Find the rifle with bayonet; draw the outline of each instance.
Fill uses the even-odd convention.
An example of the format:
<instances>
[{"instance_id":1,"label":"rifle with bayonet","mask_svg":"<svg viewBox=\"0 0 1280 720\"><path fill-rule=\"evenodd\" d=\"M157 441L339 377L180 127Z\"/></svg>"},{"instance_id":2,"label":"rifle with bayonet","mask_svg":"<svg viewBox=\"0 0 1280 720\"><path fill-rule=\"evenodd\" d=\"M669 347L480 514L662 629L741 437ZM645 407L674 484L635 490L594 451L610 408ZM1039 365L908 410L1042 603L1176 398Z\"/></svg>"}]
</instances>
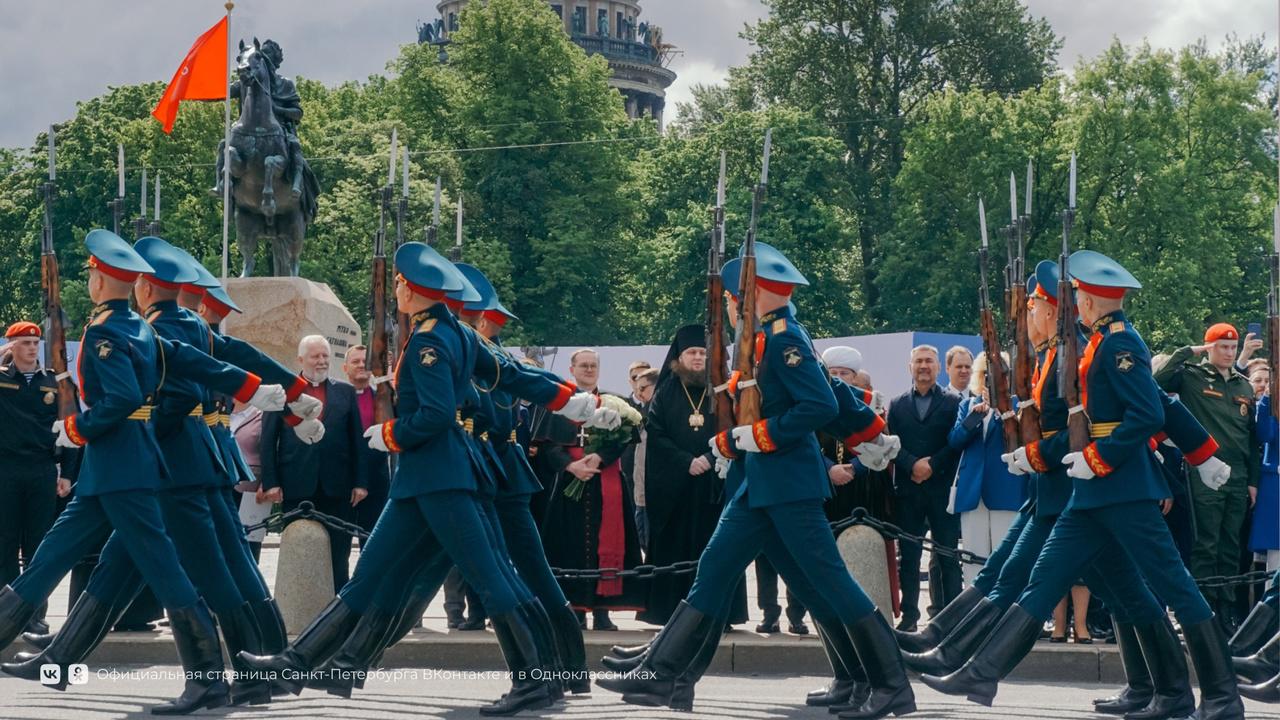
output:
<instances>
[{"instance_id":1,"label":"rifle with bayonet","mask_svg":"<svg viewBox=\"0 0 1280 720\"><path fill-rule=\"evenodd\" d=\"M1014 218L1016 254L1011 260L1014 282L1010 309L1013 319L1013 391L1020 401L1017 409L1020 437L1024 442L1031 442L1040 437L1040 412L1032 397L1035 357L1035 351L1029 337L1026 289L1025 249L1029 235L1033 181L1033 165L1029 160L1027 170L1024 207L1021 215L1017 214L1015 205ZM1011 199L1016 203L1014 179L1011 174Z\"/></svg>"},{"instance_id":2,"label":"rifle with bayonet","mask_svg":"<svg viewBox=\"0 0 1280 720\"><path fill-rule=\"evenodd\" d=\"M118 145L117 188L117 196L108 202L108 207L111 212L113 220L113 231L116 235L120 234L124 211L125 189L125 156L123 144Z\"/></svg>"},{"instance_id":3,"label":"rifle with bayonet","mask_svg":"<svg viewBox=\"0 0 1280 720\"><path fill-rule=\"evenodd\" d=\"M41 243L41 281L45 319L45 366L54 372L57 379L57 397L59 417L64 419L77 413L79 409L75 391L69 376L66 349L66 320L60 298L60 280L58 263L54 245L52 216L56 185L56 132L54 126L50 126L48 134L48 179L41 186L44 202L44 210Z\"/></svg>"},{"instance_id":4,"label":"rifle with bayonet","mask_svg":"<svg viewBox=\"0 0 1280 720\"><path fill-rule=\"evenodd\" d=\"M720 159L720 170L716 193L716 204L713 210L713 225L707 263L706 336L708 387L713 388L713 409L717 422L717 433L732 429L734 421L732 403L726 388L729 379L728 362L724 324L724 292L721 271L725 250L725 216L726 154L722 151Z\"/></svg>"},{"instance_id":5,"label":"rifle with bayonet","mask_svg":"<svg viewBox=\"0 0 1280 720\"><path fill-rule=\"evenodd\" d=\"M133 220L134 240L140 239L148 234L147 209L147 190L148 186L147 169L143 166L141 174L139 216Z\"/></svg>"},{"instance_id":6,"label":"rifle with bayonet","mask_svg":"<svg viewBox=\"0 0 1280 720\"><path fill-rule=\"evenodd\" d=\"M152 220L147 226L147 234L154 236L159 237L162 231L162 227L160 221L161 197L160 192L161 187L159 170L157 170L154 183L153 206L153 215Z\"/></svg>"},{"instance_id":7,"label":"rifle with bayonet","mask_svg":"<svg viewBox=\"0 0 1280 720\"><path fill-rule=\"evenodd\" d=\"M404 227L407 219L409 200L409 149L405 146L402 162L402 192L397 205L395 221L396 225L396 252L404 243ZM388 351L389 360L394 363L398 355L402 350L404 343L410 332L408 315L399 311L398 308L392 308L391 312L394 316L393 339L393 347Z\"/></svg>"},{"instance_id":8,"label":"rifle with bayonet","mask_svg":"<svg viewBox=\"0 0 1280 720\"><path fill-rule=\"evenodd\" d=\"M463 219L464 215L463 204L463 199L461 189L459 189L457 199L456 232L455 243L449 251L447 256L450 261L456 263L460 261L463 241Z\"/></svg>"},{"instance_id":9,"label":"rifle with bayonet","mask_svg":"<svg viewBox=\"0 0 1280 720\"><path fill-rule=\"evenodd\" d=\"M767 196L768 173L771 150L771 128L765 134L762 167L760 181L754 189L750 219L741 259L739 316L736 341L737 353L735 369L738 374L737 388L736 421L738 425L750 425L761 419L761 396L755 384L756 286L756 264L755 247L758 218Z\"/></svg>"},{"instance_id":10,"label":"rifle with bayonet","mask_svg":"<svg viewBox=\"0 0 1280 720\"><path fill-rule=\"evenodd\" d=\"M397 145L396 132L393 128L387 183L381 188L379 225L374 238L372 267L370 313L371 318L370 339L366 367L375 377L374 409L376 422L386 422L394 418L394 405L391 384L379 374L387 372L390 365L388 338L391 322L388 306L387 280L388 276L385 249L387 217L389 213L393 191Z\"/></svg>"},{"instance_id":11,"label":"rifle with bayonet","mask_svg":"<svg viewBox=\"0 0 1280 720\"><path fill-rule=\"evenodd\" d=\"M1067 430L1070 452L1081 452L1090 442L1087 418L1081 405L1080 381L1078 367L1080 356L1080 334L1078 330L1077 309L1073 300L1069 262L1070 235L1074 221L1076 205L1076 156L1072 153L1069 175L1069 195L1068 208L1062 213L1063 227L1063 240L1059 263L1059 282L1058 293L1059 303L1057 363L1059 393L1069 409Z\"/></svg>"},{"instance_id":12,"label":"rifle with bayonet","mask_svg":"<svg viewBox=\"0 0 1280 720\"><path fill-rule=\"evenodd\" d=\"M1001 419L1005 452L1011 452L1020 445L1018 421L1012 407L1008 371L1003 358L993 310L990 300L986 270L989 256L989 250L984 203L980 197L979 205L981 244L979 252L979 270L980 274L979 295L980 329L986 358L987 372L986 382L990 401ZM1006 278L1011 270L1006 267Z\"/></svg>"}]
</instances>

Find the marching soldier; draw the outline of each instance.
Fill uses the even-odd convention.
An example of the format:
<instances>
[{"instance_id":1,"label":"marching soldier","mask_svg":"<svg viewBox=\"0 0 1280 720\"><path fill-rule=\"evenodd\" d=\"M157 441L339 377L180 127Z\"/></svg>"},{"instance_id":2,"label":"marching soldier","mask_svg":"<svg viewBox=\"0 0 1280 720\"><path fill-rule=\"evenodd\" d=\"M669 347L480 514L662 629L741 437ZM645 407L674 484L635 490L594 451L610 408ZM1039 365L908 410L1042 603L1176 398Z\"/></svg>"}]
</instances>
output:
<instances>
[{"instance_id":1,"label":"marching soldier","mask_svg":"<svg viewBox=\"0 0 1280 720\"><path fill-rule=\"evenodd\" d=\"M1025 590L998 622L977 654L958 670L944 677L925 674L922 681L943 693L965 695L974 701L990 705L999 681L1029 652L1057 601L1092 562L1124 554L1130 555L1151 588L1170 605L1181 624L1201 688L1200 717L1204 720L1243 718L1243 707L1238 696L1224 636L1203 596L1182 564L1157 504L1169 494L1148 443L1165 425L1164 395L1151 376L1149 351L1123 313L1123 294L1142 285L1114 260L1093 251L1077 251L1070 259L1079 317L1093 330L1080 364L1081 393L1094 440L1083 451L1061 454L1061 466L1073 483L1070 501L1051 530ZM1143 654L1155 675L1160 670L1143 644ZM1134 625L1159 622L1158 617L1134 619ZM1046 464L1057 454L1043 457Z\"/></svg>"},{"instance_id":2,"label":"marching soldier","mask_svg":"<svg viewBox=\"0 0 1280 720\"><path fill-rule=\"evenodd\" d=\"M161 383L195 378L261 407L283 406L283 388L261 384L256 376L222 364L185 344L160 338L129 306L129 296L137 277L157 271L114 232L91 230L85 241L89 254L88 292L97 305L84 335L77 366L81 398L87 409L53 425L60 447L84 448L76 495L49 532L27 572L0 591L0 644L8 644L66 573L90 548L95 547L114 531L113 540L166 609L187 679L184 692L176 701L151 709L155 714L181 714L226 703L228 694L219 642L212 617L183 568L173 541L166 531L156 492L171 476L156 441L152 415ZM90 644L68 618L68 662L77 662L79 649ZM87 591L76 604L103 602ZM79 617L93 619L102 613L82 611Z\"/></svg>"},{"instance_id":3,"label":"marching soldier","mask_svg":"<svg viewBox=\"0 0 1280 720\"><path fill-rule=\"evenodd\" d=\"M597 398L541 376L523 375L495 355L476 361L483 350L442 303L448 293L463 290L463 278L448 261L423 243L405 243L396 253L396 297L399 310L409 315L413 329L396 370L397 418L371 427L366 432L371 448L400 454L389 500L350 580L330 605L281 654L266 657L243 654L245 661L256 669L286 673L279 680L297 694L303 686L292 673L306 673L334 653L381 597L400 602L419 567L445 554L480 594L492 620L513 679L513 690L493 705L480 709L483 714L511 714L525 708L546 707L552 702L551 687L534 676L547 665L538 652L539 643L528 617L520 612L521 600L490 546L490 536L477 496L487 472L473 455L458 414L472 387L473 374L520 387L519 395L544 404L580 423L597 417ZM377 604L378 611L394 611L398 606Z\"/></svg>"},{"instance_id":4,"label":"marching soldier","mask_svg":"<svg viewBox=\"0 0 1280 720\"><path fill-rule=\"evenodd\" d=\"M24 565L29 565L37 547L57 515L57 498L69 495L77 451L55 446L54 437L48 430L58 418L57 392L58 386L55 373L39 365L40 326L32 322L20 321L10 325L5 334L8 343L0 353L0 415L8 419L8 431L0 435L0 457L5 458L4 469L0 473L0 583L7 584L19 575L19 557ZM45 626L38 616L30 623L37 628Z\"/></svg>"},{"instance_id":5,"label":"marching soldier","mask_svg":"<svg viewBox=\"0 0 1280 720\"><path fill-rule=\"evenodd\" d=\"M764 549L764 539L773 531L800 565L819 598L827 602L861 660L871 689L867 701L840 714L844 718L876 718L915 711L914 697L887 622L849 574L839 556L821 504L830 491L815 434L841 415L829 376L818 361L806 331L795 319L788 302L793 289L808 282L779 251L757 242L757 319L763 331L757 335L758 377L764 420L717 435L713 445L721 459L741 457L745 478L731 499L701 560L695 583L639 666L645 672L598 680L599 686L623 694L623 701L643 705L670 705L682 689L689 693L719 643L727 598L746 567ZM884 421L863 405L861 424L851 432L851 442L870 451L893 443L882 435Z\"/></svg>"}]
</instances>

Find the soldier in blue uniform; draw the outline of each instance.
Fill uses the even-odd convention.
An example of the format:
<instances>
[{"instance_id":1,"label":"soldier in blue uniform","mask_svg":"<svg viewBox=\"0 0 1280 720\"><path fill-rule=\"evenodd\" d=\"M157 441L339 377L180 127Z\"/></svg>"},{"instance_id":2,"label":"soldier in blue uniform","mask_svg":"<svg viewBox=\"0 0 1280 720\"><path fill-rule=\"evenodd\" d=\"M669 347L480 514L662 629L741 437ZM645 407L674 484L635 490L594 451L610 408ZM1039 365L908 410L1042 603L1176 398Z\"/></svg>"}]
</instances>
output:
<instances>
[{"instance_id":1,"label":"soldier in blue uniform","mask_svg":"<svg viewBox=\"0 0 1280 720\"><path fill-rule=\"evenodd\" d=\"M1026 586L1034 563L1071 494L1071 480L1060 463L1051 459L1066 453L1067 406L1058 393L1056 348L1058 264L1042 260L1028 283L1030 313L1029 333L1039 355L1032 399L1040 408L1042 437L1003 457L1015 475L1033 471L1030 516L1015 536L1013 527L1001 546L1013 545L1011 553L993 553L978 580L987 592L935 648L923 653L903 653L907 666L921 673L944 676L962 666ZM1157 599L1147 590L1136 569L1122 552L1101 556L1084 574L1085 582L1113 613L1128 684L1120 694L1095 701L1095 710L1118 714L1141 710L1147 718L1190 714L1195 704L1181 655L1169 651L1178 644L1176 634L1161 612ZM1213 455L1212 438L1181 404L1166 395L1166 428L1181 449L1200 462ZM1153 670L1149 670L1141 645L1147 646Z\"/></svg>"},{"instance_id":2,"label":"soldier in blue uniform","mask_svg":"<svg viewBox=\"0 0 1280 720\"><path fill-rule=\"evenodd\" d=\"M209 393L197 379L169 376L157 393L152 420L166 466L183 470L169 475L157 495L168 532L189 577L216 617L232 656L241 649L262 650L257 623L228 567L229 562L218 539L215 518L225 514L225 503L219 496L209 497L210 488L225 486L227 473L203 411ZM65 666L85 658L145 586L118 533L106 543L85 593L72 610L63 628L40 654L19 656L18 661L0 666L8 674L38 680L41 664L53 663ZM134 249L154 270L140 278L133 291L151 328L161 337L214 353L208 328L198 316L176 305L180 284L197 278L185 255L160 238L146 237L135 243ZM238 680L231 685L232 704L268 702L271 696L267 683ZM280 366L273 379L293 380L292 373ZM234 531L244 534L237 520Z\"/></svg>"},{"instance_id":3,"label":"soldier in blue uniform","mask_svg":"<svg viewBox=\"0 0 1280 720\"><path fill-rule=\"evenodd\" d=\"M481 348L443 304L446 294L464 289L462 276L444 258L423 243L407 243L396 252L396 299L400 311L410 315L413 329L396 367L397 418L368 428L366 434L373 449L398 453L399 459L388 502L351 578L331 604L279 655L264 657L245 654L244 659L254 668L284 673L280 679L298 693L303 685L296 674L316 667L333 654L380 597L399 603L418 568L438 554L419 550L438 545L480 595L489 613L513 678L513 690L496 703L481 709L482 714L511 714L525 708L546 707L554 700L550 684L534 678L547 664L538 654L539 643L528 618L520 612L522 600L493 548L477 496L489 471L479 465L458 414L472 388L473 375L477 374L580 422L596 418L598 399L538 375L523 375L494 355L477 362ZM394 610L396 605L378 605L379 610Z\"/></svg>"},{"instance_id":4,"label":"soldier in blue uniform","mask_svg":"<svg viewBox=\"0 0 1280 720\"><path fill-rule=\"evenodd\" d=\"M129 306L130 292L139 275L156 271L120 237L106 230L93 230L84 240L90 255L88 284L91 298L98 304L84 334L77 366L81 399L88 409L53 424L62 447L84 447L76 494L39 548L28 571L0 592L0 645L8 644L66 573L89 550L110 535L166 609L187 679L183 694L173 702L151 709L155 714L176 714L226 703L228 694L220 645L209 610L192 585L164 525L162 507L155 494L171 476L156 440L152 417L161 385L196 379L263 407L279 407L284 402L282 387L262 385L256 376L218 362L188 345L159 337ZM87 591L79 602L96 602ZM68 638L79 633L71 626Z\"/></svg>"},{"instance_id":5,"label":"soldier in blue uniform","mask_svg":"<svg viewBox=\"0 0 1280 720\"><path fill-rule=\"evenodd\" d=\"M1080 318L1093 330L1079 367L1082 400L1094 440L1081 451L1061 455L1061 464L1073 482L1070 500L1050 533L1032 571L1030 583L1001 619L977 654L960 669L944 677L925 675L922 680L937 690L989 705L1000 681L1030 650L1057 601L1091 563L1126 553L1155 592L1172 608L1183 630L1202 691L1199 712L1202 720L1244 717L1224 637L1210 609L1178 555L1157 503L1170 495L1149 443L1165 424L1164 396L1151 377L1149 351L1122 311L1124 292L1142 287L1132 275L1112 259L1092 251L1079 251L1069 258ZM1134 624L1158 621L1135 617ZM1152 657L1143 650L1149 665Z\"/></svg>"},{"instance_id":6,"label":"soldier in blue uniform","mask_svg":"<svg viewBox=\"0 0 1280 720\"><path fill-rule=\"evenodd\" d=\"M859 707L840 714L847 718L876 718L915 711L915 702L889 626L849 574L838 552L821 505L831 491L815 434L840 416L838 402L805 329L796 321L788 303L793 288L808 282L780 252L757 244L757 319L763 331L757 335L757 382L762 400L762 420L718 435L713 442L721 458L743 457L745 479L721 515L720 523L700 561L698 574L687 599L680 603L663 632L664 640L648 652L637 673L597 681L600 686L623 694L623 700L636 704L670 704L677 681L696 658L709 656L720 639L725 602L748 564L760 553L769 530L775 531L794 558L803 558L802 571L821 598L828 602L862 661L871 689L870 697ZM866 441L881 437L882 421L866 408Z\"/></svg>"}]
</instances>

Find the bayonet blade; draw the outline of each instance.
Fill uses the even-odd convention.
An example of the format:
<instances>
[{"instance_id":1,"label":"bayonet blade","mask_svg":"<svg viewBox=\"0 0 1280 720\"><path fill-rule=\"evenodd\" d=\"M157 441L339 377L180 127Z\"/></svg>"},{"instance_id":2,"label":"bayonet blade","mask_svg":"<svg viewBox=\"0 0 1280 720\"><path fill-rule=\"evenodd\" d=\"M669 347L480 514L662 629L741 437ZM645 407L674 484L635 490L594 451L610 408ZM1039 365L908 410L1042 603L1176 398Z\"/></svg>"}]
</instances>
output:
<instances>
[{"instance_id":1,"label":"bayonet blade","mask_svg":"<svg viewBox=\"0 0 1280 720\"><path fill-rule=\"evenodd\" d=\"M726 152L722 150L720 157L719 177L717 187L716 206L723 209L725 203L726 181Z\"/></svg>"},{"instance_id":2,"label":"bayonet blade","mask_svg":"<svg viewBox=\"0 0 1280 720\"><path fill-rule=\"evenodd\" d=\"M1033 160L1029 159L1027 164L1026 185L1025 191L1024 214L1030 218L1032 211L1033 182L1034 174Z\"/></svg>"},{"instance_id":3,"label":"bayonet blade","mask_svg":"<svg viewBox=\"0 0 1280 720\"><path fill-rule=\"evenodd\" d=\"M389 169L388 173L387 186L393 186L395 177L395 167L397 152L397 145L398 141L397 132L397 128L393 127L391 138L391 144L389 156Z\"/></svg>"},{"instance_id":4,"label":"bayonet blade","mask_svg":"<svg viewBox=\"0 0 1280 720\"><path fill-rule=\"evenodd\" d=\"M1076 161L1076 155L1074 151L1071 157L1069 177L1069 208L1073 211L1076 207L1077 168Z\"/></svg>"},{"instance_id":5,"label":"bayonet blade","mask_svg":"<svg viewBox=\"0 0 1280 720\"><path fill-rule=\"evenodd\" d=\"M122 143L118 143L118 188L117 197L122 199L125 195L125 151Z\"/></svg>"},{"instance_id":6,"label":"bayonet blade","mask_svg":"<svg viewBox=\"0 0 1280 720\"><path fill-rule=\"evenodd\" d=\"M140 218L145 219L147 210L147 170L144 166L142 170L142 174L140 200Z\"/></svg>"},{"instance_id":7,"label":"bayonet blade","mask_svg":"<svg viewBox=\"0 0 1280 720\"><path fill-rule=\"evenodd\" d=\"M48 132L48 179L52 181L56 180L56 164L55 160L56 156L56 139L55 141L56 134L55 127L50 124Z\"/></svg>"},{"instance_id":8,"label":"bayonet blade","mask_svg":"<svg viewBox=\"0 0 1280 720\"><path fill-rule=\"evenodd\" d=\"M1010 174L1010 197L1011 205L1010 209L1011 217L1011 223L1016 224L1018 219L1016 191L1016 180L1015 175L1012 171Z\"/></svg>"},{"instance_id":9,"label":"bayonet blade","mask_svg":"<svg viewBox=\"0 0 1280 720\"><path fill-rule=\"evenodd\" d=\"M981 245L984 249L988 247L988 237L984 204L982 198L979 198L978 206L979 214L981 238Z\"/></svg>"},{"instance_id":10,"label":"bayonet blade","mask_svg":"<svg viewBox=\"0 0 1280 720\"><path fill-rule=\"evenodd\" d=\"M768 128L766 131L764 146L762 170L760 184L767 186L771 153L771 144L772 128Z\"/></svg>"},{"instance_id":11,"label":"bayonet blade","mask_svg":"<svg viewBox=\"0 0 1280 720\"><path fill-rule=\"evenodd\" d=\"M432 226L438 227L440 223L441 201L441 178L438 174L435 184Z\"/></svg>"},{"instance_id":12,"label":"bayonet blade","mask_svg":"<svg viewBox=\"0 0 1280 720\"><path fill-rule=\"evenodd\" d=\"M155 178L155 188L153 201L154 203L153 220L157 222L160 218L161 196L161 181L159 171L157 171Z\"/></svg>"},{"instance_id":13,"label":"bayonet blade","mask_svg":"<svg viewBox=\"0 0 1280 720\"><path fill-rule=\"evenodd\" d=\"M403 148L402 169L402 174L403 178L402 187L402 197L409 198L409 175L410 169L409 164L410 154L407 145Z\"/></svg>"},{"instance_id":14,"label":"bayonet blade","mask_svg":"<svg viewBox=\"0 0 1280 720\"><path fill-rule=\"evenodd\" d=\"M457 200L456 238L455 243L455 247L461 248L463 237L463 219L464 215L462 194L459 192Z\"/></svg>"}]
</instances>

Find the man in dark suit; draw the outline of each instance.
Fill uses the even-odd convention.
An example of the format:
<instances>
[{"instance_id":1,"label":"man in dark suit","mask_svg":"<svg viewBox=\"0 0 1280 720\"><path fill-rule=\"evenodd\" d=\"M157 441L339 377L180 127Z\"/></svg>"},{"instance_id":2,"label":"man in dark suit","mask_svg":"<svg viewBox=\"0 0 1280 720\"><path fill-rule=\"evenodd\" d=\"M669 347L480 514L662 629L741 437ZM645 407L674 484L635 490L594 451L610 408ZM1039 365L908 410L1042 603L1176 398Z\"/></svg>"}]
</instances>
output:
<instances>
[{"instance_id":1,"label":"man in dark suit","mask_svg":"<svg viewBox=\"0 0 1280 720\"><path fill-rule=\"evenodd\" d=\"M939 362L937 349L926 344L912 349L909 367L913 380L913 388L891 402L887 416L888 432L900 437L902 448L894 462L895 507L894 522L906 532L922 536L927 528L936 544L955 548L959 539L959 518L947 512L949 494L960 456L948 443L948 435L955 422L960 398L937 385ZM902 542L899 572L902 600L902 618L898 629L913 632L919 617L919 564L922 550L918 544ZM933 555L930 561L930 574L940 578L930 586L942 587L942 597L931 597L931 608L941 608L961 592L961 573L957 561Z\"/></svg>"},{"instance_id":2,"label":"man in dark suit","mask_svg":"<svg viewBox=\"0 0 1280 720\"><path fill-rule=\"evenodd\" d=\"M331 346L321 335L306 336L300 341L298 355L302 375L309 383L304 391L325 403L321 419L325 431L321 440L313 445L303 444L293 432L286 432L283 413L264 413L261 440L262 492L266 500L283 503L283 511L293 510L303 501L311 501L318 511L352 522L356 519L355 507L369 494L368 463L363 460L363 427L356 393L353 386L328 379ZM348 581L351 535L329 527L335 593Z\"/></svg>"}]
</instances>

